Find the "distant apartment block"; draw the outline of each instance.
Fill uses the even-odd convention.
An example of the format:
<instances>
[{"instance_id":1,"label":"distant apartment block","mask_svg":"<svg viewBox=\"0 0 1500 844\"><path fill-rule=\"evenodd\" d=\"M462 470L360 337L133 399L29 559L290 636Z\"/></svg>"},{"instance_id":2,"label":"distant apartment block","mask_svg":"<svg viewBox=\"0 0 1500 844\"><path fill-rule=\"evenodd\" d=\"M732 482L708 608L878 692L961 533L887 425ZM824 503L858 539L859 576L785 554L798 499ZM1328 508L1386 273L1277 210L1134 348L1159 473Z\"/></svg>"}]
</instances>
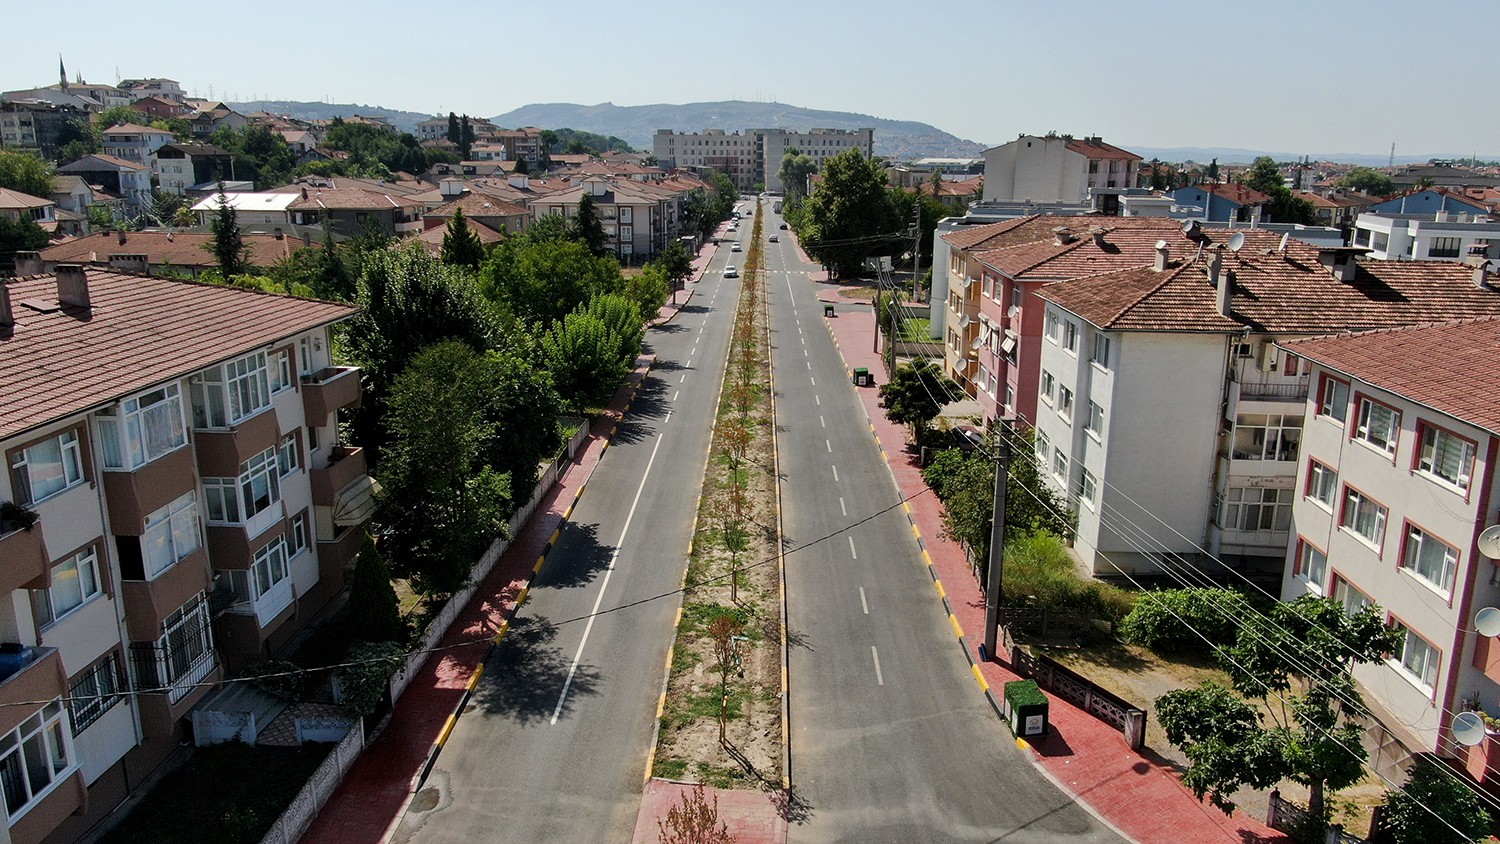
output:
<instances>
[{"instance_id":1,"label":"distant apartment block","mask_svg":"<svg viewBox=\"0 0 1500 844\"><path fill-rule=\"evenodd\" d=\"M659 129L653 137L653 153L661 166L724 172L742 189L762 182L768 190L785 190L777 174L786 151L794 147L820 163L829 157L857 147L866 159L873 156L873 129L846 130L814 128L803 133L780 129L755 129L730 133L720 129L708 129L698 133L677 133L669 129Z\"/></svg>"}]
</instances>

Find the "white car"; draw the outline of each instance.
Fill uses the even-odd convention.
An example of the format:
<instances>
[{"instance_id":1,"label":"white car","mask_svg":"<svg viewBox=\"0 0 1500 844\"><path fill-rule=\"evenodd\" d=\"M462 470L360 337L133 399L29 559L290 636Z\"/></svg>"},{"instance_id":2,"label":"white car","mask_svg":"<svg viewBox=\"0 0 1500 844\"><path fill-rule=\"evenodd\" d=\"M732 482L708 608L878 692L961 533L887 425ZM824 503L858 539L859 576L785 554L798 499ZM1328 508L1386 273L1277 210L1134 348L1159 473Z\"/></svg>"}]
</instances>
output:
<instances>
[{"instance_id":1,"label":"white car","mask_svg":"<svg viewBox=\"0 0 1500 844\"><path fill-rule=\"evenodd\" d=\"M731 251L734 252L741 252L742 250L740 242L736 242L732 244Z\"/></svg>"},{"instance_id":2,"label":"white car","mask_svg":"<svg viewBox=\"0 0 1500 844\"><path fill-rule=\"evenodd\" d=\"M738 276L738 272L736 267L732 265L725 266L724 275L725 278L734 278Z\"/></svg>"}]
</instances>

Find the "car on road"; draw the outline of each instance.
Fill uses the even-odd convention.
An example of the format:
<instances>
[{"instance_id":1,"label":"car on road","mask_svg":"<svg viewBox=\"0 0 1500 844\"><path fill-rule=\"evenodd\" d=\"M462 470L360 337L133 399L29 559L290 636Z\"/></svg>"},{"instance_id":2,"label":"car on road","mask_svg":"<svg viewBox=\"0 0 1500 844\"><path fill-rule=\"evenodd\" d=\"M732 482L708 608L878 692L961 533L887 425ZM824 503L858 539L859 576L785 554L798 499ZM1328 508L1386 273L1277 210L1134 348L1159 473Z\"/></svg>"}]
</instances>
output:
<instances>
[{"instance_id":1,"label":"car on road","mask_svg":"<svg viewBox=\"0 0 1500 844\"><path fill-rule=\"evenodd\" d=\"M779 228L783 230L787 230L789 226L785 223L781 223L779 227Z\"/></svg>"},{"instance_id":2,"label":"car on road","mask_svg":"<svg viewBox=\"0 0 1500 844\"><path fill-rule=\"evenodd\" d=\"M775 234L769 235L769 242L774 243L779 242L779 236Z\"/></svg>"},{"instance_id":3,"label":"car on road","mask_svg":"<svg viewBox=\"0 0 1500 844\"><path fill-rule=\"evenodd\" d=\"M742 250L741 244L738 242L732 243L731 252L741 252Z\"/></svg>"},{"instance_id":4,"label":"car on road","mask_svg":"<svg viewBox=\"0 0 1500 844\"><path fill-rule=\"evenodd\" d=\"M737 268L732 265L725 266L724 275L725 278L733 278L738 276Z\"/></svg>"}]
</instances>

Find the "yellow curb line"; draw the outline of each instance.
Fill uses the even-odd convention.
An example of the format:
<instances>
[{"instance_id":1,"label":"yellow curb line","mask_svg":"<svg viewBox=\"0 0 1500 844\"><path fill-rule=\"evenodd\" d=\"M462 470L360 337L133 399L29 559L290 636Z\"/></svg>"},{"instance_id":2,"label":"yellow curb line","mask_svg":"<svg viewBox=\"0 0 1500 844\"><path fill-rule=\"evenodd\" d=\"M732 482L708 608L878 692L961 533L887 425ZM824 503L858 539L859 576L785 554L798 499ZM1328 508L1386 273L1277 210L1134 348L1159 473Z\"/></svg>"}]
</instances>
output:
<instances>
[{"instance_id":1,"label":"yellow curb line","mask_svg":"<svg viewBox=\"0 0 1500 844\"><path fill-rule=\"evenodd\" d=\"M934 580L934 584L941 598L947 598L946 593L942 585L940 580Z\"/></svg>"},{"instance_id":2,"label":"yellow curb line","mask_svg":"<svg viewBox=\"0 0 1500 844\"><path fill-rule=\"evenodd\" d=\"M502 621L502 623L498 631L491 641L498 644L508 631L509 625L509 620ZM481 670L483 666L481 663Z\"/></svg>"},{"instance_id":3,"label":"yellow curb line","mask_svg":"<svg viewBox=\"0 0 1500 844\"><path fill-rule=\"evenodd\" d=\"M545 563L546 558L545 555L539 556L536 564L533 569L533 574L539 573Z\"/></svg>"},{"instance_id":4,"label":"yellow curb line","mask_svg":"<svg viewBox=\"0 0 1500 844\"><path fill-rule=\"evenodd\" d=\"M952 626L959 638L963 638L964 634L960 625L956 618L956 616L950 613L949 619Z\"/></svg>"},{"instance_id":5,"label":"yellow curb line","mask_svg":"<svg viewBox=\"0 0 1500 844\"><path fill-rule=\"evenodd\" d=\"M928 566L932 566L933 564L932 560L927 550L924 548L922 551L922 555L924 560Z\"/></svg>"},{"instance_id":6,"label":"yellow curb line","mask_svg":"<svg viewBox=\"0 0 1500 844\"><path fill-rule=\"evenodd\" d=\"M467 685L467 690L472 692L477 685L484 672L485 667L484 663L481 662L477 667L475 671Z\"/></svg>"},{"instance_id":7,"label":"yellow curb line","mask_svg":"<svg viewBox=\"0 0 1500 844\"><path fill-rule=\"evenodd\" d=\"M556 529L548 541L549 544L555 544L560 536L560 527Z\"/></svg>"},{"instance_id":8,"label":"yellow curb line","mask_svg":"<svg viewBox=\"0 0 1500 844\"><path fill-rule=\"evenodd\" d=\"M970 666L983 691L988 692L990 688L990 686L980 672L979 666L977 664Z\"/></svg>"},{"instance_id":9,"label":"yellow curb line","mask_svg":"<svg viewBox=\"0 0 1500 844\"><path fill-rule=\"evenodd\" d=\"M438 747L443 747L451 732L456 724L457 717L456 713L450 713L447 717L437 742Z\"/></svg>"},{"instance_id":10,"label":"yellow curb line","mask_svg":"<svg viewBox=\"0 0 1500 844\"><path fill-rule=\"evenodd\" d=\"M919 540L922 536L918 527L915 523L912 523L911 526L912 531Z\"/></svg>"},{"instance_id":11,"label":"yellow curb line","mask_svg":"<svg viewBox=\"0 0 1500 844\"><path fill-rule=\"evenodd\" d=\"M1031 748L1028 742L1023 739L1017 737L1016 742L1018 747L1023 750L1030 750Z\"/></svg>"},{"instance_id":12,"label":"yellow curb line","mask_svg":"<svg viewBox=\"0 0 1500 844\"><path fill-rule=\"evenodd\" d=\"M529 591L529 585L526 585L521 591L516 598L515 605L518 610L522 606Z\"/></svg>"}]
</instances>

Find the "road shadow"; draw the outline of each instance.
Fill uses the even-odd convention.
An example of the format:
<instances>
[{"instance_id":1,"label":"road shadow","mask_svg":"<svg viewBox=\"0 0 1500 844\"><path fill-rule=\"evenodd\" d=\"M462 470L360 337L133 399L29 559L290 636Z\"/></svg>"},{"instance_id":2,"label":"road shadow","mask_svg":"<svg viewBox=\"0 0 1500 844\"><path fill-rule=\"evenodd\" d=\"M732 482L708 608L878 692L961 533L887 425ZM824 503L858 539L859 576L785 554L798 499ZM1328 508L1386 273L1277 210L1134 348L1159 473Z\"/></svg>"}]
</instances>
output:
<instances>
[{"instance_id":1,"label":"road shadow","mask_svg":"<svg viewBox=\"0 0 1500 844\"><path fill-rule=\"evenodd\" d=\"M678 323L672 322L667 322L654 325L648 327L648 332L656 332L666 334L673 334L688 331L688 327Z\"/></svg>"},{"instance_id":2,"label":"road shadow","mask_svg":"<svg viewBox=\"0 0 1500 844\"><path fill-rule=\"evenodd\" d=\"M810 822L814 814L812 805L801 796L796 787L792 787L785 789L779 789L773 792L771 800L779 816L790 824L802 825Z\"/></svg>"},{"instance_id":3,"label":"road shadow","mask_svg":"<svg viewBox=\"0 0 1500 844\"><path fill-rule=\"evenodd\" d=\"M786 634L786 639L788 647L804 650L811 652L815 651L808 636L804 633L793 629L789 627Z\"/></svg>"},{"instance_id":4,"label":"road shadow","mask_svg":"<svg viewBox=\"0 0 1500 844\"><path fill-rule=\"evenodd\" d=\"M679 309L681 313L694 313L692 314L708 313L715 309L705 305L696 305L688 304Z\"/></svg>"},{"instance_id":5,"label":"road shadow","mask_svg":"<svg viewBox=\"0 0 1500 844\"><path fill-rule=\"evenodd\" d=\"M610 558L615 550L614 546L604 545L597 540L598 525L568 523L563 526L565 533L547 556L546 563L530 584L532 589L551 588L576 588L590 584L598 574L607 568Z\"/></svg>"},{"instance_id":6,"label":"road shadow","mask_svg":"<svg viewBox=\"0 0 1500 844\"><path fill-rule=\"evenodd\" d=\"M658 356L652 370L653 374L664 372L676 372L688 369L683 364L674 359L665 359Z\"/></svg>"},{"instance_id":7,"label":"road shadow","mask_svg":"<svg viewBox=\"0 0 1500 844\"><path fill-rule=\"evenodd\" d=\"M488 714L499 715L527 725L551 717L568 679L570 661L565 653L551 644L559 631L544 617L513 619L508 632L485 663L486 675L471 699L471 705ZM562 714L567 714L579 697L598 694L602 674L596 667L580 664L573 674Z\"/></svg>"},{"instance_id":8,"label":"road shadow","mask_svg":"<svg viewBox=\"0 0 1500 844\"><path fill-rule=\"evenodd\" d=\"M1063 736L1058 731L1054 725L1045 736L1038 738L1033 737L1025 739L1037 753L1044 757L1064 757L1077 755Z\"/></svg>"}]
</instances>

